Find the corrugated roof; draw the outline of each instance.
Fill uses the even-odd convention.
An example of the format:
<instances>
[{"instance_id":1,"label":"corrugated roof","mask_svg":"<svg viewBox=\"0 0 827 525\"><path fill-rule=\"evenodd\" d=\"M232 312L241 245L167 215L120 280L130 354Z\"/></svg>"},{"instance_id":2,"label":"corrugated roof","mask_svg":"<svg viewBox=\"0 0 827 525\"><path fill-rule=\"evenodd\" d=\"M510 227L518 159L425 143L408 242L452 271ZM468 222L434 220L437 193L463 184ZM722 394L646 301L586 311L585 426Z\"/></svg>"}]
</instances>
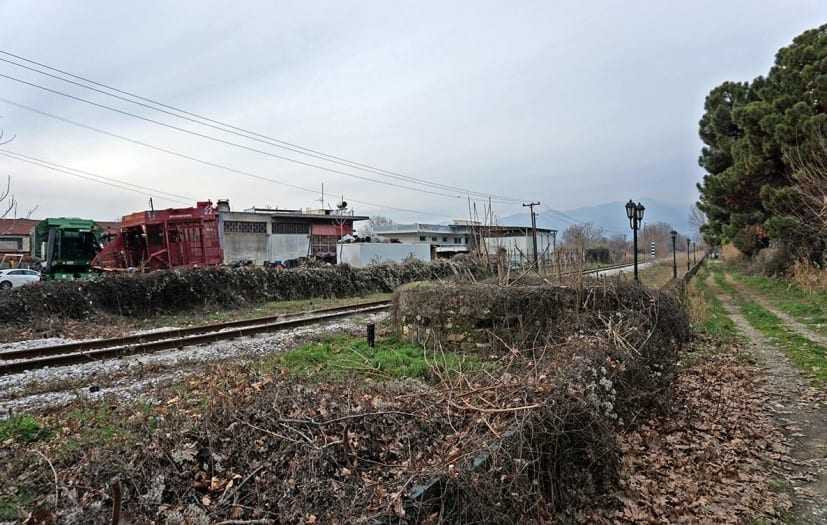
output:
<instances>
[{"instance_id":1,"label":"corrugated roof","mask_svg":"<svg viewBox=\"0 0 827 525\"><path fill-rule=\"evenodd\" d=\"M39 221L30 219L0 219L0 235L23 236L28 236Z\"/></svg>"}]
</instances>

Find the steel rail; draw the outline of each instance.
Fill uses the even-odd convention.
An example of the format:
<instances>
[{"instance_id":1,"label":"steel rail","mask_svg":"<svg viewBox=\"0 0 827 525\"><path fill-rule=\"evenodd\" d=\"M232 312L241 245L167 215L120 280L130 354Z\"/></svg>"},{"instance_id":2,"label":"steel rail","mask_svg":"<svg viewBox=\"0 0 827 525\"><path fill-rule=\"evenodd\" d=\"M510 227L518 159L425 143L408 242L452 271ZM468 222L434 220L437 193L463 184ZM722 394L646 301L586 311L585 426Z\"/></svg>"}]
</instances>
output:
<instances>
[{"instance_id":1,"label":"steel rail","mask_svg":"<svg viewBox=\"0 0 827 525\"><path fill-rule=\"evenodd\" d=\"M184 328L180 328L114 338L108 338L0 352L0 376L51 366L60 366L88 362L94 360L153 352L235 338L303 326L363 313L370 313L386 309L390 306L391 300L381 300L295 313L283 314ZM586 275L634 265L625 263L586 270L581 273Z\"/></svg>"},{"instance_id":2,"label":"steel rail","mask_svg":"<svg viewBox=\"0 0 827 525\"><path fill-rule=\"evenodd\" d=\"M58 353L63 353L145 343L164 339L179 338L199 334L270 323L282 319L300 316L335 312L357 308L390 304L390 300L380 300L312 310L300 312L286 313L240 320L223 322L184 328L178 328L112 338L88 340L48 346L5 351L0 351L0 362L4 361L33 358Z\"/></svg>"},{"instance_id":3,"label":"steel rail","mask_svg":"<svg viewBox=\"0 0 827 525\"><path fill-rule=\"evenodd\" d=\"M83 347L84 342L31 349L37 353L38 357L14 360L9 362L0 362L0 376L51 366L61 366L88 362L93 360L156 352L161 350L172 349L253 335L260 333L272 332L320 323L330 320L361 314L377 312L390 308L390 301L378 301L378 302L327 309L323 311L306 312L303 316L298 314L292 318L261 322L260 317L257 324L248 324L241 326L234 322L234 327L215 329L209 331L178 336L173 335L179 330L172 330L143 335L166 334L166 338L158 338L147 341L135 341L101 347L99 340L87 342L94 348ZM66 352L66 346L72 346L76 350ZM56 349L63 349L63 353L56 353ZM213 328L222 325L206 325ZM133 339L131 336L120 339ZM111 339L107 341L118 341L118 339Z\"/></svg>"}]
</instances>

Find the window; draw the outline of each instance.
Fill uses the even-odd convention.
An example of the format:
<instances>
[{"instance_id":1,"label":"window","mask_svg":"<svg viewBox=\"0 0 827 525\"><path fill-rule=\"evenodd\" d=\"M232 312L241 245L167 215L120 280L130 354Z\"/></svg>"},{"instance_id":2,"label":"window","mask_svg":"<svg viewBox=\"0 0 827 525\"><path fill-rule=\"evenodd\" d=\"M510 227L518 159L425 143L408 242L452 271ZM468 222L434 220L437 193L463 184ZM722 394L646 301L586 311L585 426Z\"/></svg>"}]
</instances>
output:
<instances>
[{"instance_id":1,"label":"window","mask_svg":"<svg viewBox=\"0 0 827 525\"><path fill-rule=\"evenodd\" d=\"M420 235L419 240L423 242L426 241L426 237L425 236L421 236Z\"/></svg>"},{"instance_id":2,"label":"window","mask_svg":"<svg viewBox=\"0 0 827 525\"><path fill-rule=\"evenodd\" d=\"M319 256L331 254L335 255L337 244L339 237L335 235L311 235L311 254Z\"/></svg>"},{"instance_id":3,"label":"window","mask_svg":"<svg viewBox=\"0 0 827 525\"><path fill-rule=\"evenodd\" d=\"M308 234L310 231L310 225L306 223L288 223L272 222L272 234Z\"/></svg>"},{"instance_id":4,"label":"window","mask_svg":"<svg viewBox=\"0 0 827 525\"><path fill-rule=\"evenodd\" d=\"M431 241L433 242L437 242L437 237L431 237Z\"/></svg>"},{"instance_id":5,"label":"window","mask_svg":"<svg viewBox=\"0 0 827 525\"><path fill-rule=\"evenodd\" d=\"M23 242L22 238L14 237L0 237L0 250L22 251L23 247Z\"/></svg>"},{"instance_id":6,"label":"window","mask_svg":"<svg viewBox=\"0 0 827 525\"><path fill-rule=\"evenodd\" d=\"M448 242L448 237L443 237L442 240L444 242Z\"/></svg>"},{"instance_id":7,"label":"window","mask_svg":"<svg viewBox=\"0 0 827 525\"><path fill-rule=\"evenodd\" d=\"M224 221L224 231L227 233L247 233L256 234L260 233L262 234L266 233L266 223L262 222L242 221Z\"/></svg>"},{"instance_id":8,"label":"window","mask_svg":"<svg viewBox=\"0 0 827 525\"><path fill-rule=\"evenodd\" d=\"M462 239L459 237L455 237L454 240L454 244L461 244Z\"/></svg>"}]
</instances>

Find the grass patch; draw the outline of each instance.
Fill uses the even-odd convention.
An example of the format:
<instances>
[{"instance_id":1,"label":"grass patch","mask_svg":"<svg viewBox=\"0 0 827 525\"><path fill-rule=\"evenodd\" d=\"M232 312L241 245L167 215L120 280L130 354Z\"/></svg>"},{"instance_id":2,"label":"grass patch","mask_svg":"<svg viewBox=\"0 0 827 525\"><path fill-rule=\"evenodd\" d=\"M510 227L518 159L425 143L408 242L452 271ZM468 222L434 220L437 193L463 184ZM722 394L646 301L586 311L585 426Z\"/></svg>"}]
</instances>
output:
<instances>
[{"instance_id":1,"label":"grass patch","mask_svg":"<svg viewBox=\"0 0 827 525\"><path fill-rule=\"evenodd\" d=\"M820 383L827 381L827 351L821 346L798 334L787 329L781 320L754 302L741 299L737 299L745 317L752 325L784 350L793 362L806 373L811 375Z\"/></svg>"},{"instance_id":2,"label":"grass patch","mask_svg":"<svg viewBox=\"0 0 827 525\"><path fill-rule=\"evenodd\" d=\"M0 495L0 521L16 522L20 519L21 513L25 515L24 509L28 508L34 501L36 497L36 492L26 487L18 487L14 494L6 495Z\"/></svg>"},{"instance_id":3,"label":"grass patch","mask_svg":"<svg viewBox=\"0 0 827 525\"><path fill-rule=\"evenodd\" d=\"M121 414L116 413L114 409L105 403L95 403L71 409L64 417L62 423L66 432L58 447L59 455L64 458L91 447L100 447L107 446L117 441L129 444L135 444L139 442L140 436L130 429L125 417ZM147 405L141 402L133 405L135 413L142 412L147 415ZM149 421L147 431L151 432L155 419Z\"/></svg>"},{"instance_id":4,"label":"grass patch","mask_svg":"<svg viewBox=\"0 0 827 525\"><path fill-rule=\"evenodd\" d=\"M791 282L786 280L761 276L749 276L733 270L732 275L741 283L765 297L768 302L790 316L818 332L827 335L827 293L821 292L810 292L803 289Z\"/></svg>"},{"instance_id":5,"label":"grass patch","mask_svg":"<svg viewBox=\"0 0 827 525\"><path fill-rule=\"evenodd\" d=\"M724 343L732 342L738 338L738 334L735 323L727 314L722 302L714 292L707 285L706 280L709 275L708 265L704 265L690 285L690 307L695 328L703 333Z\"/></svg>"},{"instance_id":6,"label":"grass patch","mask_svg":"<svg viewBox=\"0 0 827 525\"><path fill-rule=\"evenodd\" d=\"M31 443L43 439L48 438L50 434L49 430L42 427L33 416L26 414L11 417L3 421L0 421L0 443L5 442L10 440L19 443Z\"/></svg>"},{"instance_id":7,"label":"grass patch","mask_svg":"<svg viewBox=\"0 0 827 525\"><path fill-rule=\"evenodd\" d=\"M787 354L794 364L820 384L827 382L827 352L825 348L786 328L783 321L753 301L748 300L738 293L734 286L726 281L723 271L714 271L716 284L733 297L747 321L756 329L767 337Z\"/></svg>"},{"instance_id":8,"label":"grass patch","mask_svg":"<svg viewBox=\"0 0 827 525\"><path fill-rule=\"evenodd\" d=\"M393 338L378 340L372 349L363 339L349 336L340 336L317 342L308 343L294 350L265 359L261 364L262 369L268 371L281 368L287 369L289 373L308 378L340 378L353 375L362 375L382 379L406 378L433 379L435 369L447 373L479 369L481 365L478 357L453 353L429 354L420 346Z\"/></svg>"},{"instance_id":9,"label":"grass patch","mask_svg":"<svg viewBox=\"0 0 827 525\"><path fill-rule=\"evenodd\" d=\"M147 329L169 326L185 326L250 319L260 317L283 314L290 314L325 308L348 306L366 302L381 300L387 300L392 297L392 293L376 293L363 296L340 298L317 298L298 300L274 301L250 307L234 309L224 308L218 308L205 311L160 315L146 319L134 321L134 328Z\"/></svg>"}]
</instances>

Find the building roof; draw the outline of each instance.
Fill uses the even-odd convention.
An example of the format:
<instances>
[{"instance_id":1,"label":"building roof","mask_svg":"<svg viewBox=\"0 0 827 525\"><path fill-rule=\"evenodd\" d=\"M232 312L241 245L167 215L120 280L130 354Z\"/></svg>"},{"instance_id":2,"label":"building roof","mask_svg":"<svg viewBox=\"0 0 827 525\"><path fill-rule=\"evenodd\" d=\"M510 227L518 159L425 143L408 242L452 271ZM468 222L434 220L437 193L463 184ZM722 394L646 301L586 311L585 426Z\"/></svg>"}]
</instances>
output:
<instances>
[{"instance_id":1,"label":"building roof","mask_svg":"<svg viewBox=\"0 0 827 525\"><path fill-rule=\"evenodd\" d=\"M101 229L105 231L110 230L119 231L121 226L121 221L96 221L96 223Z\"/></svg>"},{"instance_id":2,"label":"building roof","mask_svg":"<svg viewBox=\"0 0 827 525\"><path fill-rule=\"evenodd\" d=\"M39 221L30 219L0 219L0 235L15 236L27 236L31 234L32 229L36 226Z\"/></svg>"},{"instance_id":3,"label":"building roof","mask_svg":"<svg viewBox=\"0 0 827 525\"><path fill-rule=\"evenodd\" d=\"M412 224L391 224L376 226L373 228L373 232L378 235L397 233L395 234L408 233L450 233L454 234L465 233L468 231L468 227L464 225L444 225L434 224L414 223Z\"/></svg>"},{"instance_id":4,"label":"building roof","mask_svg":"<svg viewBox=\"0 0 827 525\"><path fill-rule=\"evenodd\" d=\"M371 217L351 214L346 214L336 213L336 210L323 210L331 213L321 213L320 210L313 210L309 212L300 210L287 210L269 209L253 208L242 211L219 211L221 215L229 218L256 215L267 217L274 219L278 218L289 219L300 219L311 222L318 221L327 223L336 220L340 220L346 222L352 222L365 220L369 220Z\"/></svg>"},{"instance_id":5,"label":"building roof","mask_svg":"<svg viewBox=\"0 0 827 525\"><path fill-rule=\"evenodd\" d=\"M491 226L479 224L452 224L448 225L417 223L411 224L392 224L377 226L373 227L373 232L378 235L398 234L409 233L413 234L444 233L461 234L473 231L479 231L483 233L489 233L493 235L522 234L526 231L530 231L532 227L520 226L509 226L495 225ZM543 233L549 233L555 230L537 227L537 231Z\"/></svg>"}]
</instances>

